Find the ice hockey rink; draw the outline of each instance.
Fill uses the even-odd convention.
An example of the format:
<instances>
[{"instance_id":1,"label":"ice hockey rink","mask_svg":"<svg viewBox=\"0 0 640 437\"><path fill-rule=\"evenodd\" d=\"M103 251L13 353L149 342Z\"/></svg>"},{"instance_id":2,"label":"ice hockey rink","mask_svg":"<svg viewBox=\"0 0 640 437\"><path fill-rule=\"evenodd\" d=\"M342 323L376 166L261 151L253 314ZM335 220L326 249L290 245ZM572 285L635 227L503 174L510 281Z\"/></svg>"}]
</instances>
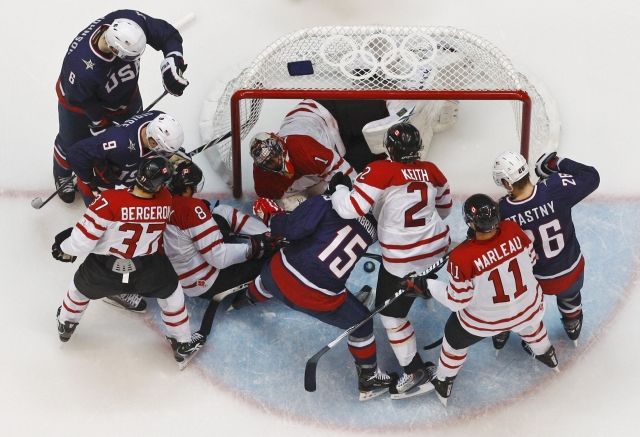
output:
<instances>
[{"instance_id":1,"label":"ice hockey rink","mask_svg":"<svg viewBox=\"0 0 640 437\"><path fill-rule=\"evenodd\" d=\"M2 251L3 350L0 361L0 433L4 436L58 436L82 433L94 436L247 435L274 436L326 435L535 436L542 435L637 436L637 409L640 404L639 297L640 190L636 176L640 154L635 133L638 120L640 61L640 6L636 1L542 0L534 2L453 0L449 1L309 0L164 1L48 2L26 0L3 4L0 32L5 46L0 76L3 87L0 192ZM359 404L355 373L344 344L325 355L318 368L318 392L305 393L302 378L305 360L341 332L291 312L276 303L222 315L204 349L183 372L178 371L151 304L147 315L130 314L93 301L70 342L63 344L58 340L54 315L77 265L56 262L49 254L54 235L75 223L84 208L79 200L71 207L56 199L38 211L29 206L32 198L53 192L51 172L52 145L57 129L55 84L63 56L72 38L94 19L119 8L137 9L175 23L193 11L195 18L182 32L190 85L182 98L167 96L155 107L176 116L184 125L187 151L201 145L199 123L203 101L213 88L227 81L275 39L301 28L322 25L444 25L462 28L488 39L552 96L562 124L558 154L595 166L601 174L601 187L574 211L577 232L588 264L584 292L585 327L577 349L564 336L553 305L549 305L546 319L551 339L556 345L562 370L558 375L526 357L514 338L497 359L486 341L472 348L445 410L432 394L400 401L379 398ZM516 143L456 147L456 134L471 139L482 120L461 105L459 125L432 144L433 160L448 174L457 203L450 219L455 233L462 235L460 200L479 190L499 196L490 176L491 159L504 149L517 150ZM444 315L433 303L419 302L410 315L416 322L419 346L439 338ZM141 91L146 105L161 94L160 54L148 48L142 59ZM206 170L206 196L230 200L229 189L211 170ZM377 325L381 365L392 365L383 333ZM360 284L369 280L360 269L352 280ZM192 315L197 321L204 308L195 304ZM208 161L199 155L195 161L207 169ZM422 355L431 361L437 357L433 351Z\"/></svg>"}]
</instances>

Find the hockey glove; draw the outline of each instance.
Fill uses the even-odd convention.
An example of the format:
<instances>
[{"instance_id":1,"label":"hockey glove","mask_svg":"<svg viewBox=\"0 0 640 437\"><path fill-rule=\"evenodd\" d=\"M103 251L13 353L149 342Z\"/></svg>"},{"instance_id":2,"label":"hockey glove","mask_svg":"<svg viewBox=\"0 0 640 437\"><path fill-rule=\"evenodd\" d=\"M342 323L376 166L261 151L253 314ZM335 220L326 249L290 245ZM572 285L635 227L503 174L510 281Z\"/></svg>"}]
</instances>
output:
<instances>
[{"instance_id":1,"label":"hockey glove","mask_svg":"<svg viewBox=\"0 0 640 437\"><path fill-rule=\"evenodd\" d=\"M341 172L337 172L331 179L327 190L327 194L332 195L335 191L337 185L345 185L350 191L352 188L352 182L350 178Z\"/></svg>"},{"instance_id":2,"label":"hockey glove","mask_svg":"<svg viewBox=\"0 0 640 437\"><path fill-rule=\"evenodd\" d=\"M94 176L92 181L90 181L89 185L93 190L98 187L106 187L110 188L121 182L120 181L120 177L122 173L121 167L107 160L98 160L93 163L93 174Z\"/></svg>"},{"instance_id":3,"label":"hockey glove","mask_svg":"<svg viewBox=\"0 0 640 437\"><path fill-rule=\"evenodd\" d=\"M250 236L251 251L248 259L261 259L270 257L282 247L286 245L287 241L281 237L272 237L267 231L267 233Z\"/></svg>"},{"instance_id":4,"label":"hockey glove","mask_svg":"<svg viewBox=\"0 0 640 437\"><path fill-rule=\"evenodd\" d=\"M254 202L253 207L253 214L262 220L265 225L269 226L269 222L272 216L277 214L284 213L284 210L277 205L276 202L270 199L260 197Z\"/></svg>"},{"instance_id":5,"label":"hockey glove","mask_svg":"<svg viewBox=\"0 0 640 437\"><path fill-rule=\"evenodd\" d=\"M181 54L174 52L168 55L161 63L161 71L164 89L169 93L175 96L180 96L183 94L184 90L190 83L182 76L187 67Z\"/></svg>"},{"instance_id":6,"label":"hockey glove","mask_svg":"<svg viewBox=\"0 0 640 437\"><path fill-rule=\"evenodd\" d=\"M399 286L407 291L406 295L410 296L421 297L425 299L431 298L432 296L428 287L427 279L437 279L437 275L435 273L431 273L425 276L416 276L412 277L410 276L402 280Z\"/></svg>"},{"instance_id":7,"label":"hockey glove","mask_svg":"<svg viewBox=\"0 0 640 437\"><path fill-rule=\"evenodd\" d=\"M88 125L90 132L92 136L96 136L104 132L106 129L110 124L109 120L107 118L103 118L97 121L93 121Z\"/></svg>"},{"instance_id":8,"label":"hockey glove","mask_svg":"<svg viewBox=\"0 0 640 437\"><path fill-rule=\"evenodd\" d=\"M550 153L544 154L538 159L536 163L535 172L538 177L543 179L549 177L553 173L558 172L558 163L560 159L555 151Z\"/></svg>"},{"instance_id":9,"label":"hockey glove","mask_svg":"<svg viewBox=\"0 0 640 437\"><path fill-rule=\"evenodd\" d=\"M64 262L74 262L77 257L64 253L60 247L63 241L67 239L71 235L73 228L70 227L61 232L56 235L51 251L53 258L59 261Z\"/></svg>"}]
</instances>

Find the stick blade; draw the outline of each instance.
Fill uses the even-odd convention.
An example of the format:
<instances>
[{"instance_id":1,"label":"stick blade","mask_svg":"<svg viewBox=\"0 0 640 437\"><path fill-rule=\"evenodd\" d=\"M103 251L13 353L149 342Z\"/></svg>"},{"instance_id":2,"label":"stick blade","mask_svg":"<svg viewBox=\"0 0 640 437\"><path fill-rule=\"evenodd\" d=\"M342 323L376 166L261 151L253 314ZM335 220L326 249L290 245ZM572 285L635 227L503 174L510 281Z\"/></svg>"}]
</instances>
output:
<instances>
[{"instance_id":1,"label":"stick blade","mask_svg":"<svg viewBox=\"0 0 640 437\"><path fill-rule=\"evenodd\" d=\"M316 389L316 375L317 365L319 360L326 352L330 350L330 346L325 346L308 360L305 366L304 382L305 390L309 392L314 392Z\"/></svg>"},{"instance_id":2,"label":"stick blade","mask_svg":"<svg viewBox=\"0 0 640 437\"><path fill-rule=\"evenodd\" d=\"M35 209L40 209L43 205L44 204L41 197L37 197L31 200L31 206Z\"/></svg>"}]
</instances>

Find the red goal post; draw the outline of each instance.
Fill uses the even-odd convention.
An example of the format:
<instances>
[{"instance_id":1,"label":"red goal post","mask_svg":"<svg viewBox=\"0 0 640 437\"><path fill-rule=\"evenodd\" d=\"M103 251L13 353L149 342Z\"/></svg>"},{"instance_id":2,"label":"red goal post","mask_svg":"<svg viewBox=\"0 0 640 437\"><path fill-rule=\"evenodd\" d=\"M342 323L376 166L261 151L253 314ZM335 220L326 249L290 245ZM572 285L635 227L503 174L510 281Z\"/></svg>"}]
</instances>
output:
<instances>
[{"instance_id":1,"label":"red goal post","mask_svg":"<svg viewBox=\"0 0 640 437\"><path fill-rule=\"evenodd\" d=\"M509 59L489 42L464 30L448 27L413 27L360 26L356 27L318 27L299 31L281 38L260 54L252 65L228 83L222 95L217 98L215 112L205 106L201 123L204 140L224 138L215 145L219 159L232 174L234 197L242 196L242 171L243 141L259 119L263 101L275 99L310 99L439 100L510 101L513 107L514 127L520 137L520 151L525 157L534 159L543 151L557 148L558 123L544 98L525 76L514 69ZM207 121L205 115L210 115L211 120Z\"/></svg>"}]
</instances>

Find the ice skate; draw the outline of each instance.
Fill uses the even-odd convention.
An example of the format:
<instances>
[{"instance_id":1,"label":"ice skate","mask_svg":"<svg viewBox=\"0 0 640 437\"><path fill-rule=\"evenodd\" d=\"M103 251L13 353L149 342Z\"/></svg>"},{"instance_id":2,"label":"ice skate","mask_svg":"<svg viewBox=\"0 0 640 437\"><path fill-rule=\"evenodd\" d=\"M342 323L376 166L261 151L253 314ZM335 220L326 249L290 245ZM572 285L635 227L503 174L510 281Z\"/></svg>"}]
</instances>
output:
<instances>
[{"instance_id":1,"label":"ice skate","mask_svg":"<svg viewBox=\"0 0 640 437\"><path fill-rule=\"evenodd\" d=\"M535 355L532 350L527 343L523 340L521 344L524 350L530 355L547 366L551 368L556 372L560 372L560 370L554 347L552 346L543 354L539 355Z\"/></svg>"},{"instance_id":2,"label":"ice skate","mask_svg":"<svg viewBox=\"0 0 640 437\"><path fill-rule=\"evenodd\" d=\"M430 362L426 362L423 367L410 374L405 373L400 377L395 386L390 388L391 398L395 400L407 398L427 393L433 390L433 385L429 383L436 371L436 366Z\"/></svg>"},{"instance_id":3,"label":"ice skate","mask_svg":"<svg viewBox=\"0 0 640 437\"><path fill-rule=\"evenodd\" d=\"M578 317L572 318L561 318L563 327L568 337L572 340L575 347L579 346L578 345L578 339L580 335L581 331L583 318L583 314L581 312Z\"/></svg>"},{"instance_id":4,"label":"ice skate","mask_svg":"<svg viewBox=\"0 0 640 437\"><path fill-rule=\"evenodd\" d=\"M121 294L119 295L109 296L104 298L104 302L122 309L133 312L138 313L144 313L146 310L147 304L145 300L139 295L135 294Z\"/></svg>"},{"instance_id":5,"label":"ice skate","mask_svg":"<svg viewBox=\"0 0 640 437\"><path fill-rule=\"evenodd\" d=\"M438 398L442 404L446 407L449 398L451 393L453 384L455 377L447 377L443 380L438 379L434 373L434 376L430 383L435 391Z\"/></svg>"},{"instance_id":6,"label":"ice skate","mask_svg":"<svg viewBox=\"0 0 640 437\"><path fill-rule=\"evenodd\" d=\"M73 181L73 174L67 177L54 175L56 190L60 189L60 187L65 186L58 193L59 198L64 202L69 204L73 203L75 199L75 195L76 187Z\"/></svg>"},{"instance_id":7,"label":"ice skate","mask_svg":"<svg viewBox=\"0 0 640 437\"><path fill-rule=\"evenodd\" d=\"M179 370L183 370L200 349L206 343L206 337L197 332L191 334L191 340L188 342L179 342L174 338L167 336L166 337L170 344L174 353L174 357L178 364Z\"/></svg>"},{"instance_id":8,"label":"ice skate","mask_svg":"<svg viewBox=\"0 0 640 437\"><path fill-rule=\"evenodd\" d=\"M58 327L58 331L59 337L62 342L67 342L70 338L74 332L78 324L79 323L67 321L63 323L59 318L61 311L61 307L58 307L56 317Z\"/></svg>"},{"instance_id":9,"label":"ice skate","mask_svg":"<svg viewBox=\"0 0 640 437\"><path fill-rule=\"evenodd\" d=\"M359 396L359 401L364 401L369 400L389 391L390 387L394 385L397 379L397 375L393 373L392 374L388 374L375 367L364 367L357 365L358 376Z\"/></svg>"},{"instance_id":10,"label":"ice skate","mask_svg":"<svg viewBox=\"0 0 640 437\"><path fill-rule=\"evenodd\" d=\"M499 352L506 344L510 335L510 331L506 331L501 333L500 333L492 337L492 342L495 350L496 356L500 353Z\"/></svg>"}]
</instances>

